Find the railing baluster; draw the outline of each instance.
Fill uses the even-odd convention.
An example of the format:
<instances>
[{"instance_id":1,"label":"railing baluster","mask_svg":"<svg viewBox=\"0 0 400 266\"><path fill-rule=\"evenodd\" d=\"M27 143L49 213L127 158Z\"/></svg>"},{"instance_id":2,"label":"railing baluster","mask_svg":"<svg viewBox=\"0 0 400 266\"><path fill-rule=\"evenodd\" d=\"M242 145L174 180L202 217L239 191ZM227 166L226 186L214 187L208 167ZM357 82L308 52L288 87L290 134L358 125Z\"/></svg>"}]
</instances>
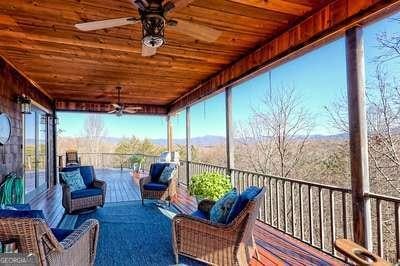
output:
<instances>
[{"instance_id":1,"label":"railing baluster","mask_svg":"<svg viewBox=\"0 0 400 266\"><path fill-rule=\"evenodd\" d=\"M280 211L279 194L279 183L278 181L280 180L276 180L276 203L277 211L276 209L277 215L277 228L280 229Z\"/></svg>"},{"instance_id":2,"label":"railing baluster","mask_svg":"<svg viewBox=\"0 0 400 266\"><path fill-rule=\"evenodd\" d=\"M343 191L342 193L342 206L343 224L343 238L347 238L347 206L346 195Z\"/></svg>"},{"instance_id":3,"label":"railing baluster","mask_svg":"<svg viewBox=\"0 0 400 266\"><path fill-rule=\"evenodd\" d=\"M378 254L379 256L383 256L383 252L382 233L382 212L381 208L382 203L380 199L377 199L376 202L377 227L377 242Z\"/></svg>"},{"instance_id":4,"label":"railing baluster","mask_svg":"<svg viewBox=\"0 0 400 266\"><path fill-rule=\"evenodd\" d=\"M396 254L397 262L400 262L400 203L396 201L395 206L395 231L396 237L395 235L396 241Z\"/></svg>"},{"instance_id":5,"label":"railing baluster","mask_svg":"<svg viewBox=\"0 0 400 266\"><path fill-rule=\"evenodd\" d=\"M268 193L269 195L269 205L270 221L270 225L273 226L273 208L272 191L272 179L270 176L269 181L269 189L270 193Z\"/></svg>"},{"instance_id":6,"label":"railing baluster","mask_svg":"<svg viewBox=\"0 0 400 266\"><path fill-rule=\"evenodd\" d=\"M287 182L283 181L283 204L284 220L284 231L287 232L287 209L286 196L287 194L286 183Z\"/></svg>"},{"instance_id":7,"label":"railing baluster","mask_svg":"<svg viewBox=\"0 0 400 266\"><path fill-rule=\"evenodd\" d=\"M261 220L262 218L262 212L263 206L261 205L259 208L259 215L258 215ZM257 180L257 186L260 187L261 187L261 179L258 175ZM263 204L265 205L265 200L260 204ZM266 218L262 219L265 220L265 219ZM265 194L264 197L265 199Z\"/></svg>"},{"instance_id":8,"label":"railing baluster","mask_svg":"<svg viewBox=\"0 0 400 266\"><path fill-rule=\"evenodd\" d=\"M323 191L320 187L319 189L319 207L320 225L320 246L323 251L325 247L325 245L324 241L325 239L324 225L324 221L323 200Z\"/></svg>"},{"instance_id":9,"label":"railing baluster","mask_svg":"<svg viewBox=\"0 0 400 266\"><path fill-rule=\"evenodd\" d=\"M264 222L267 223L267 194L270 194L270 190L269 193L265 193L264 196ZM266 178L267 177L263 176L263 186L267 187L266 186Z\"/></svg>"},{"instance_id":10,"label":"railing baluster","mask_svg":"<svg viewBox=\"0 0 400 266\"><path fill-rule=\"evenodd\" d=\"M304 227L303 222L304 218L303 211L303 197L302 188L302 184L299 184L299 196L300 204L299 208L300 214L300 237L303 242L304 239Z\"/></svg>"},{"instance_id":11,"label":"railing baluster","mask_svg":"<svg viewBox=\"0 0 400 266\"><path fill-rule=\"evenodd\" d=\"M313 217L313 202L312 187L310 186L308 186L308 190L309 206L309 240L311 245L314 245L314 235L313 230L314 226Z\"/></svg>"},{"instance_id":12,"label":"railing baluster","mask_svg":"<svg viewBox=\"0 0 400 266\"><path fill-rule=\"evenodd\" d=\"M334 244L336 236L336 228L335 221L336 223L335 216L335 200L334 191L332 190L330 190L330 209L331 227L331 251L333 256L336 256L336 251L334 247Z\"/></svg>"},{"instance_id":13,"label":"railing baluster","mask_svg":"<svg viewBox=\"0 0 400 266\"><path fill-rule=\"evenodd\" d=\"M294 213L295 209L294 204L294 183L291 183L291 212L292 228L292 235L295 236L295 220Z\"/></svg>"}]
</instances>

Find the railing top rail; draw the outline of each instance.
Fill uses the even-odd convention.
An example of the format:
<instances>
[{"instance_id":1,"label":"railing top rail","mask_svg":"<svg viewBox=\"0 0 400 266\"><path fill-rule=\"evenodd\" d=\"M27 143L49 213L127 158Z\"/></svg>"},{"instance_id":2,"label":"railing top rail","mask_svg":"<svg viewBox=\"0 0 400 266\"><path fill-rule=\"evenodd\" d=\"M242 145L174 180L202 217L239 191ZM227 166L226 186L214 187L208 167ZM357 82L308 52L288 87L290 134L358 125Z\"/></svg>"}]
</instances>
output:
<instances>
[{"instance_id":1,"label":"railing top rail","mask_svg":"<svg viewBox=\"0 0 400 266\"><path fill-rule=\"evenodd\" d=\"M367 192L368 193L363 194L367 197L376 199L381 200L393 202L398 203L400 203L400 198L378 194Z\"/></svg>"},{"instance_id":2,"label":"railing top rail","mask_svg":"<svg viewBox=\"0 0 400 266\"><path fill-rule=\"evenodd\" d=\"M188 162L192 164L194 164L208 166L217 168L226 169L227 169L227 167L213 164L201 162L190 161ZM187 164L188 161L184 160L180 160L183 162L186 162Z\"/></svg>"},{"instance_id":3,"label":"railing top rail","mask_svg":"<svg viewBox=\"0 0 400 266\"><path fill-rule=\"evenodd\" d=\"M349 188L345 188L337 186L331 185L322 184L314 182L307 181L294 179L292 178L275 176L273 175L264 174L250 171L246 171L238 169L231 169L232 171L237 172L259 176L262 176L267 178L271 178L283 181L285 182L289 182L296 183L301 185L305 185L313 187L317 187L323 189L333 190L338 191L345 193L351 193L351 189Z\"/></svg>"},{"instance_id":4,"label":"railing top rail","mask_svg":"<svg viewBox=\"0 0 400 266\"><path fill-rule=\"evenodd\" d=\"M121 155L125 156L126 155L130 156L135 155L141 155L147 157L160 157L156 155L151 155L140 153L96 153L84 152L82 153L78 153L78 155ZM59 154L56 156L65 156L65 154Z\"/></svg>"}]
</instances>

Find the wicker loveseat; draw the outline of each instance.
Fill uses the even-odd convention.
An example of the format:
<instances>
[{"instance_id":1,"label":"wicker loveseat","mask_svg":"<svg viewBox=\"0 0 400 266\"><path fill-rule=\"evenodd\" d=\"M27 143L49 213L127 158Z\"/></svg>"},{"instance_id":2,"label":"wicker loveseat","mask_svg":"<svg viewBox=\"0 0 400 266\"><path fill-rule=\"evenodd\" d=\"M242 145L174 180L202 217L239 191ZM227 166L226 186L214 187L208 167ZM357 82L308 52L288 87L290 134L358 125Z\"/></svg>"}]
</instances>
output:
<instances>
[{"instance_id":1,"label":"wicker loveseat","mask_svg":"<svg viewBox=\"0 0 400 266\"><path fill-rule=\"evenodd\" d=\"M99 229L99 225L98 221L93 219L85 221L80 227L74 230L70 230L50 229L43 218L0 218L0 241L3 243L10 241L15 242L19 253L27 254L32 253L36 255L39 265L48 266L78 265L81 266L93 265L95 260Z\"/></svg>"},{"instance_id":2,"label":"wicker loveseat","mask_svg":"<svg viewBox=\"0 0 400 266\"><path fill-rule=\"evenodd\" d=\"M168 184L159 183L158 180L163 170L167 166L171 166L176 167L176 164L170 163L153 163L150 168L149 176L140 179L140 188L142 200L142 204L144 204L144 199L167 200L170 202L177 193L177 175L174 175Z\"/></svg>"},{"instance_id":3,"label":"wicker loveseat","mask_svg":"<svg viewBox=\"0 0 400 266\"><path fill-rule=\"evenodd\" d=\"M228 224L219 224L209 221L206 217L202 218L196 217L192 215L180 214L176 215L173 219L173 248L177 265L179 262L179 255L183 255L201 261L214 265L248 265L254 254L258 255L253 235L253 230L261 202L264 197L265 188L262 188L255 198L247 203L238 215Z\"/></svg>"},{"instance_id":4,"label":"wicker loveseat","mask_svg":"<svg viewBox=\"0 0 400 266\"><path fill-rule=\"evenodd\" d=\"M66 172L75 170L79 169L82 176L87 189L80 190L71 192L70 188L64 181L60 173L60 182L62 186L63 194L62 200L62 204L68 214L76 211L91 208L104 205L106 196L106 182L96 179L95 172L93 166L73 166L71 167L66 167L61 170L61 172Z\"/></svg>"}]
</instances>

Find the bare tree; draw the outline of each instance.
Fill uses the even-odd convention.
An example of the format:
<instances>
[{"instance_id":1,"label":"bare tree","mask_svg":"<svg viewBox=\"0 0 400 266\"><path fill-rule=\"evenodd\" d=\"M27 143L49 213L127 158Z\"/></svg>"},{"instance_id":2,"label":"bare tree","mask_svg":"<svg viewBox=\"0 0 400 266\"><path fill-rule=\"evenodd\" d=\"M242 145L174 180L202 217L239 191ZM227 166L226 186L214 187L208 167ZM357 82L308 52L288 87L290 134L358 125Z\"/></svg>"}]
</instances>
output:
<instances>
[{"instance_id":1,"label":"bare tree","mask_svg":"<svg viewBox=\"0 0 400 266\"><path fill-rule=\"evenodd\" d=\"M246 126L241 125L238 132L239 140L239 145L246 151L243 158L256 171L288 177L304 162L304 151L308 142L311 131L313 127L313 120L310 114L303 105L301 98L296 93L295 88L282 88L273 95L263 97L260 108L253 108L253 114Z\"/></svg>"}]
</instances>

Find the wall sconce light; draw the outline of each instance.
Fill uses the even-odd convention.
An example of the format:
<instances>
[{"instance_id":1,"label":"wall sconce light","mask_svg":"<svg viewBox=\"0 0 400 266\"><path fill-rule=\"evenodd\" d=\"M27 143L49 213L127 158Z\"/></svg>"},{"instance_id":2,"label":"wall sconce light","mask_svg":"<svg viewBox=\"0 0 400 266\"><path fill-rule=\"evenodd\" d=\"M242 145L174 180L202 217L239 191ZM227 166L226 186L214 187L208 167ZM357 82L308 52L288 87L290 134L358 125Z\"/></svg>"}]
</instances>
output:
<instances>
[{"instance_id":1,"label":"wall sconce light","mask_svg":"<svg viewBox=\"0 0 400 266\"><path fill-rule=\"evenodd\" d=\"M55 114L53 117L53 121L54 125L58 125L59 123L59 119Z\"/></svg>"},{"instance_id":2,"label":"wall sconce light","mask_svg":"<svg viewBox=\"0 0 400 266\"><path fill-rule=\"evenodd\" d=\"M24 95L18 96L17 101L21 106L21 113L24 114L31 114L31 101L28 97L23 94Z\"/></svg>"}]
</instances>

